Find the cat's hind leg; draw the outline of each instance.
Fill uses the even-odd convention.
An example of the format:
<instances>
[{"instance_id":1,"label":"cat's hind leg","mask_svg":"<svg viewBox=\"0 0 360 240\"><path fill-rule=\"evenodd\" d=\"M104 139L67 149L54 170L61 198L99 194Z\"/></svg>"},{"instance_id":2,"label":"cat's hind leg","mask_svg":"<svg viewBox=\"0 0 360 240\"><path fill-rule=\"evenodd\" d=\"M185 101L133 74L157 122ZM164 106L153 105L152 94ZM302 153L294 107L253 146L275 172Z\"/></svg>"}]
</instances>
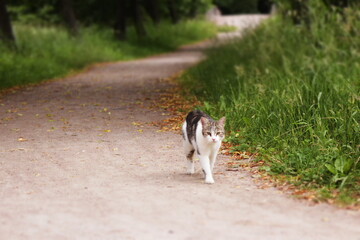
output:
<instances>
[{"instance_id":1,"label":"cat's hind leg","mask_svg":"<svg viewBox=\"0 0 360 240\"><path fill-rule=\"evenodd\" d=\"M185 121L182 127L182 131L183 141L184 152L186 156L187 160L187 174L191 174L195 173L195 170L193 157L195 150L191 143L190 142L187 135L187 125L186 121Z\"/></svg>"},{"instance_id":2,"label":"cat's hind leg","mask_svg":"<svg viewBox=\"0 0 360 240\"><path fill-rule=\"evenodd\" d=\"M187 174L194 174L195 172L195 165L193 157L194 155L195 150L191 144L189 144L185 139L184 144L184 152L186 156L187 160Z\"/></svg>"},{"instance_id":3,"label":"cat's hind leg","mask_svg":"<svg viewBox=\"0 0 360 240\"><path fill-rule=\"evenodd\" d=\"M187 174L194 174L195 172L195 165L193 157L194 155L195 150L193 149L189 151L187 155L186 154L188 164L187 169Z\"/></svg>"}]
</instances>

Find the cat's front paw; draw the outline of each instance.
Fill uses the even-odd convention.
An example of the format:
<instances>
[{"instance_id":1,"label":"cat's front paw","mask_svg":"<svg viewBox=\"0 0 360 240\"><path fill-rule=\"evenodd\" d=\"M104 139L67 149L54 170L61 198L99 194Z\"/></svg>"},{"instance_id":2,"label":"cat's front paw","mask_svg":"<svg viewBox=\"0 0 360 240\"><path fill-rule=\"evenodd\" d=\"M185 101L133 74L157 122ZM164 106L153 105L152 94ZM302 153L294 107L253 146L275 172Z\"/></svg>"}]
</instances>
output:
<instances>
[{"instance_id":1,"label":"cat's front paw","mask_svg":"<svg viewBox=\"0 0 360 240\"><path fill-rule=\"evenodd\" d=\"M205 181L206 184L214 184L215 182L213 178L206 178Z\"/></svg>"},{"instance_id":2,"label":"cat's front paw","mask_svg":"<svg viewBox=\"0 0 360 240\"><path fill-rule=\"evenodd\" d=\"M195 171L193 170L187 170L186 173L187 175L191 175L195 173Z\"/></svg>"}]
</instances>

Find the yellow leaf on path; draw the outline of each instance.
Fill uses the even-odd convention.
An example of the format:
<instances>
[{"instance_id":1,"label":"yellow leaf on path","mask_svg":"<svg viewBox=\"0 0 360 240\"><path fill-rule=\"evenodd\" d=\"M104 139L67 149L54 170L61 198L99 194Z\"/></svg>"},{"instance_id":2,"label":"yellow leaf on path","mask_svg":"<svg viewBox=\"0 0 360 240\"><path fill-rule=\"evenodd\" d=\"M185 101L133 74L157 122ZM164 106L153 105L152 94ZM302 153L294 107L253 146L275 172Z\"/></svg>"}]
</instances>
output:
<instances>
[{"instance_id":1,"label":"yellow leaf on path","mask_svg":"<svg viewBox=\"0 0 360 240\"><path fill-rule=\"evenodd\" d=\"M52 132L56 130L58 128L52 127L46 131L48 132Z\"/></svg>"},{"instance_id":2,"label":"yellow leaf on path","mask_svg":"<svg viewBox=\"0 0 360 240\"><path fill-rule=\"evenodd\" d=\"M132 122L132 125L136 126L140 126L142 124L139 122Z\"/></svg>"},{"instance_id":3,"label":"yellow leaf on path","mask_svg":"<svg viewBox=\"0 0 360 240\"><path fill-rule=\"evenodd\" d=\"M137 130L139 133L143 133L143 129L139 129Z\"/></svg>"},{"instance_id":4,"label":"yellow leaf on path","mask_svg":"<svg viewBox=\"0 0 360 240\"><path fill-rule=\"evenodd\" d=\"M21 137L19 137L18 140L19 142L23 142L28 141L28 139Z\"/></svg>"},{"instance_id":5,"label":"yellow leaf on path","mask_svg":"<svg viewBox=\"0 0 360 240\"><path fill-rule=\"evenodd\" d=\"M109 129L107 130L103 130L103 131L108 133L112 131Z\"/></svg>"}]
</instances>

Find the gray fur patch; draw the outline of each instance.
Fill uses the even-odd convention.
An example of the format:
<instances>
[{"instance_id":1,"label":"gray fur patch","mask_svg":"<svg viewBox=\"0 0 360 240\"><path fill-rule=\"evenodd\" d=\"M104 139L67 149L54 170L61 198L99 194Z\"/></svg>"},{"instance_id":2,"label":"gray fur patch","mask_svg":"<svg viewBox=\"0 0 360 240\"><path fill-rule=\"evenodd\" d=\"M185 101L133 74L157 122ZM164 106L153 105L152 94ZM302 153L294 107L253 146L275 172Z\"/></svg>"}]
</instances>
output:
<instances>
[{"instance_id":1,"label":"gray fur patch","mask_svg":"<svg viewBox=\"0 0 360 240\"><path fill-rule=\"evenodd\" d=\"M193 157L195 150L192 150L188 153L187 158L188 160L193 161Z\"/></svg>"}]
</instances>

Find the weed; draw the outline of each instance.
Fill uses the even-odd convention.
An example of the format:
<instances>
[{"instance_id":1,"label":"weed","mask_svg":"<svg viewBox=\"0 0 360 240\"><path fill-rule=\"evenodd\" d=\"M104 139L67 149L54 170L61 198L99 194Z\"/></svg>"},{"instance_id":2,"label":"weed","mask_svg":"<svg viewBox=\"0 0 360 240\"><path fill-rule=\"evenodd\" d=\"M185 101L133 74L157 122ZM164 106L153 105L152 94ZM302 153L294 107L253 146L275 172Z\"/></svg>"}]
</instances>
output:
<instances>
[{"instance_id":1,"label":"weed","mask_svg":"<svg viewBox=\"0 0 360 240\"><path fill-rule=\"evenodd\" d=\"M359 91L360 67L359 10L349 9L342 15L320 9L313 9L314 16L310 29L302 25L295 26L285 19L277 17L271 19L255 30L248 32L244 37L229 44L212 49L208 53L208 59L188 71L182 79L183 84L189 88L201 99L205 101L204 110L215 116L227 116L227 126L230 131L236 133L239 137L232 135L227 140L239 145L240 150L245 148L261 153L268 165L267 170L273 174L283 174L294 177L299 184L317 188L336 188L344 192L351 192L353 197L359 197L360 157L360 102Z\"/></svg>"}]
</instances>

